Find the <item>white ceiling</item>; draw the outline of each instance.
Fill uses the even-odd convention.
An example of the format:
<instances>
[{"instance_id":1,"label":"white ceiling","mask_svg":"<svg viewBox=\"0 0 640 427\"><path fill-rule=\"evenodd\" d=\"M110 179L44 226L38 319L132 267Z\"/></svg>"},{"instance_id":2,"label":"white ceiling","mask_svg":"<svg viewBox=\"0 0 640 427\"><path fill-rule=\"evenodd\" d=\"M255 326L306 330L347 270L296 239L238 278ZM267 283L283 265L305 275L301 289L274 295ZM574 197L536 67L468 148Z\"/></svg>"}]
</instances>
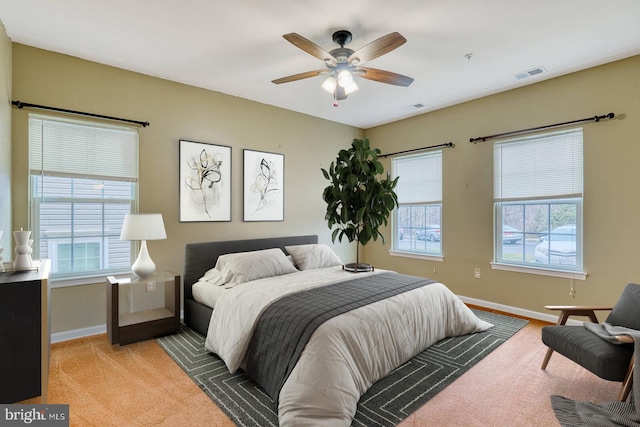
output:
<instances>
[{"instance_id":1,"label":"white ceiling","mask_svg":"<svg viewBox=\"0 0 640 427\"><path fill-rule=\"evenodd\" d=\"M365 129L469 100L631 56L640 54L640 0L342 0L236 0L232 1L210 0L0 0L0 19L12 41L170 80L217 91ZM365 65L413 77L415 81L408 87L399 87L357 78L360 90L334 108L332 96L321 89L322 76L279 85L270 82L276 78L323 68L323 63L283 39L282 34L296 32L328 51L336 47L331 38L333 31L345 29L353 32L353 40L347 47L355 50L384 35L397 31L408 40L405 45ZM521 80L515 79L514 74L544 66L546 73ZM417 110L414 104L425 104ZM73 105L58 106L73 109Z\"/></svg>"}]
</instances>

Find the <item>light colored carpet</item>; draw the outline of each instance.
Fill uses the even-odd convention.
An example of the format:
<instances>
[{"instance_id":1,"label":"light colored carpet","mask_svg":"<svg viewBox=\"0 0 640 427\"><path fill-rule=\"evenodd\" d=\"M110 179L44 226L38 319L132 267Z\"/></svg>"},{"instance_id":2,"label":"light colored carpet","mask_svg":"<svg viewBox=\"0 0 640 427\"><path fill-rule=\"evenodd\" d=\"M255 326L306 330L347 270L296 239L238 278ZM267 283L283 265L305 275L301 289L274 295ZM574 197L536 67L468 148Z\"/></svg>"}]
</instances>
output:
<instances>
[{"instance_id":1,"label":"light colored carpet","mask_svg":"<svg viewBox=\"0 0 640 427\"><path fill-rule=\"evenodd\" d=\"M70 403L71 426L230 426L234 425L173 361L154 340L119 347L110 345L105 334L52 345L49 393L49 403ZM525 327L405 420L401 427L448 426L558 426L548 397L555 393L572 399L600 402L615 400L621 384L602 380L558 354L554 354L546 371L541 371L540 366L546 350L540 340L541 322L531 322Z\"/></svg>"},{"instance_id":2,"label":"light colored carpet","mask_svg":"<svg viewBox=\"0 0 640 427\"><path fill-rule=\"evenodd\" d=\"M550 395L557 394L577 400L596 402L615 400L622 384L603 380L561 355L554 353L545 372L539 369L547 349L541 342L541 331L542 323L533 321L519 332L405 420L400 427L446 426L494 426L498 427L511 426L533 427L538 426L560 426L550 405Z\"/></svg>"},{"instance_id":3,"label":"light colored carpet","mask_svg":"<svg viewBox=\"0 0 640 427\"><path fill-rule=\"evenodd\" d=\"M220 426L235 426L222 412L189 378L153 340L122 346L111 346L105 334L52 345L49 387L49 403L70 403L70 426Z\"/></svg>"}]
</instances>

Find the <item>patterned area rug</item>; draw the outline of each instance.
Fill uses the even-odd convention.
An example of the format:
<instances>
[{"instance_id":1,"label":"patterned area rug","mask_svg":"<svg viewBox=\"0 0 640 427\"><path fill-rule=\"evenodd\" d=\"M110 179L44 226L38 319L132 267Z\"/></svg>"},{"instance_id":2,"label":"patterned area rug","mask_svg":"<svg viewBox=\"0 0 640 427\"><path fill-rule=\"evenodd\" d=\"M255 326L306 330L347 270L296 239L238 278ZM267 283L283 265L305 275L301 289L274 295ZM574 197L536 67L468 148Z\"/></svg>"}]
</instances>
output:
<instances>
[{"instance_id":1,"label":"patterned area rug","mask_svg":"<svg viewBox=\"0 0 640 427\"><path fill-rule=\"evenodd\" d=\"M352 426L395 426L438 393L527 324L525 320L474 309L474 313L480 318L496 325L487 331L460 337L444 339L407 362L373 385L360 400ZM180 333L156 339L159 344L183 369L204 392L239 426L278 426L278 421L273 402L254 382L244 377L242 373L230 374L221 358L204 350L204 337L183 325Z\"/></svg>"}]
</instances>

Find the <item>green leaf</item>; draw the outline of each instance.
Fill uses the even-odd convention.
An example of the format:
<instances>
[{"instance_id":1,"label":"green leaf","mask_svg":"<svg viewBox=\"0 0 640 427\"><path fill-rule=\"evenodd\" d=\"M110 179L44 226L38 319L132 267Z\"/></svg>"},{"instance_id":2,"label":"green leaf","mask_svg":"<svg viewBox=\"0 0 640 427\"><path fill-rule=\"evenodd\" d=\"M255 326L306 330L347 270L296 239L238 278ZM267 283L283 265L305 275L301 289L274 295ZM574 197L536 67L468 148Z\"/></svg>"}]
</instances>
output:
<instances>
[{"instance_id":1,"label":"green leaf","mask_svg":"<svg viewBox=\"0 0 640 427\"><path fill-rule=\"evenodd\" d=\"M327 204L327 212L325 218L330 228L336 227L332 233L332 240L346 238L350 241L357 241L364 245L371 239L377 240L379 236L385 239L378 229L382 224L387 225L387 220L391 212L397 205L397 196L393 190L398 181L398 176L392 181L388 179L377 180L377 175L384 173L384 166L377 160L380 153L379 149L370 147L370 141L366 137L362 139L353 139L351 146L348 150L340 150L336 159L330 165L328 170L321 168L323 175L331 184L323 190L323 199Z\"/></svg>"}]
</instances>

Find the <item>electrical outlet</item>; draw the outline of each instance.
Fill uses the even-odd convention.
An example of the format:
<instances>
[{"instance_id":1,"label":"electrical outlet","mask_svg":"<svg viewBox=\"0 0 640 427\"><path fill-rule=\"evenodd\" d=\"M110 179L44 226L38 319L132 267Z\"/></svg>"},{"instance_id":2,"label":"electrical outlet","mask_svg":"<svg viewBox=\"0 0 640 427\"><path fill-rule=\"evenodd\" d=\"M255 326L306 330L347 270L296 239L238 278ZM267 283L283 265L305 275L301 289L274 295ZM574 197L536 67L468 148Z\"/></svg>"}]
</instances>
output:
<instances>
[{"instance_id":1,"label":"electrical outlet","mask_svg":"<svg viewBox=\"0 0 640 427\"><path fill-rule=\"evenodd\" d=\"M479 268L474 268L474 278L477 279L481 279L481 269Z\"/></svg>"},{"instance_id":2,"label":"electrical outlet","mask_svg":"<svg viewBox=\"0 0 640 427\"><path fill-rule=\"evenodd\" d=\"M155 292L156 290L156 282L154 281L148 281L146 284L146 291L149 292Z\"/></svg>"}]
</instances>

